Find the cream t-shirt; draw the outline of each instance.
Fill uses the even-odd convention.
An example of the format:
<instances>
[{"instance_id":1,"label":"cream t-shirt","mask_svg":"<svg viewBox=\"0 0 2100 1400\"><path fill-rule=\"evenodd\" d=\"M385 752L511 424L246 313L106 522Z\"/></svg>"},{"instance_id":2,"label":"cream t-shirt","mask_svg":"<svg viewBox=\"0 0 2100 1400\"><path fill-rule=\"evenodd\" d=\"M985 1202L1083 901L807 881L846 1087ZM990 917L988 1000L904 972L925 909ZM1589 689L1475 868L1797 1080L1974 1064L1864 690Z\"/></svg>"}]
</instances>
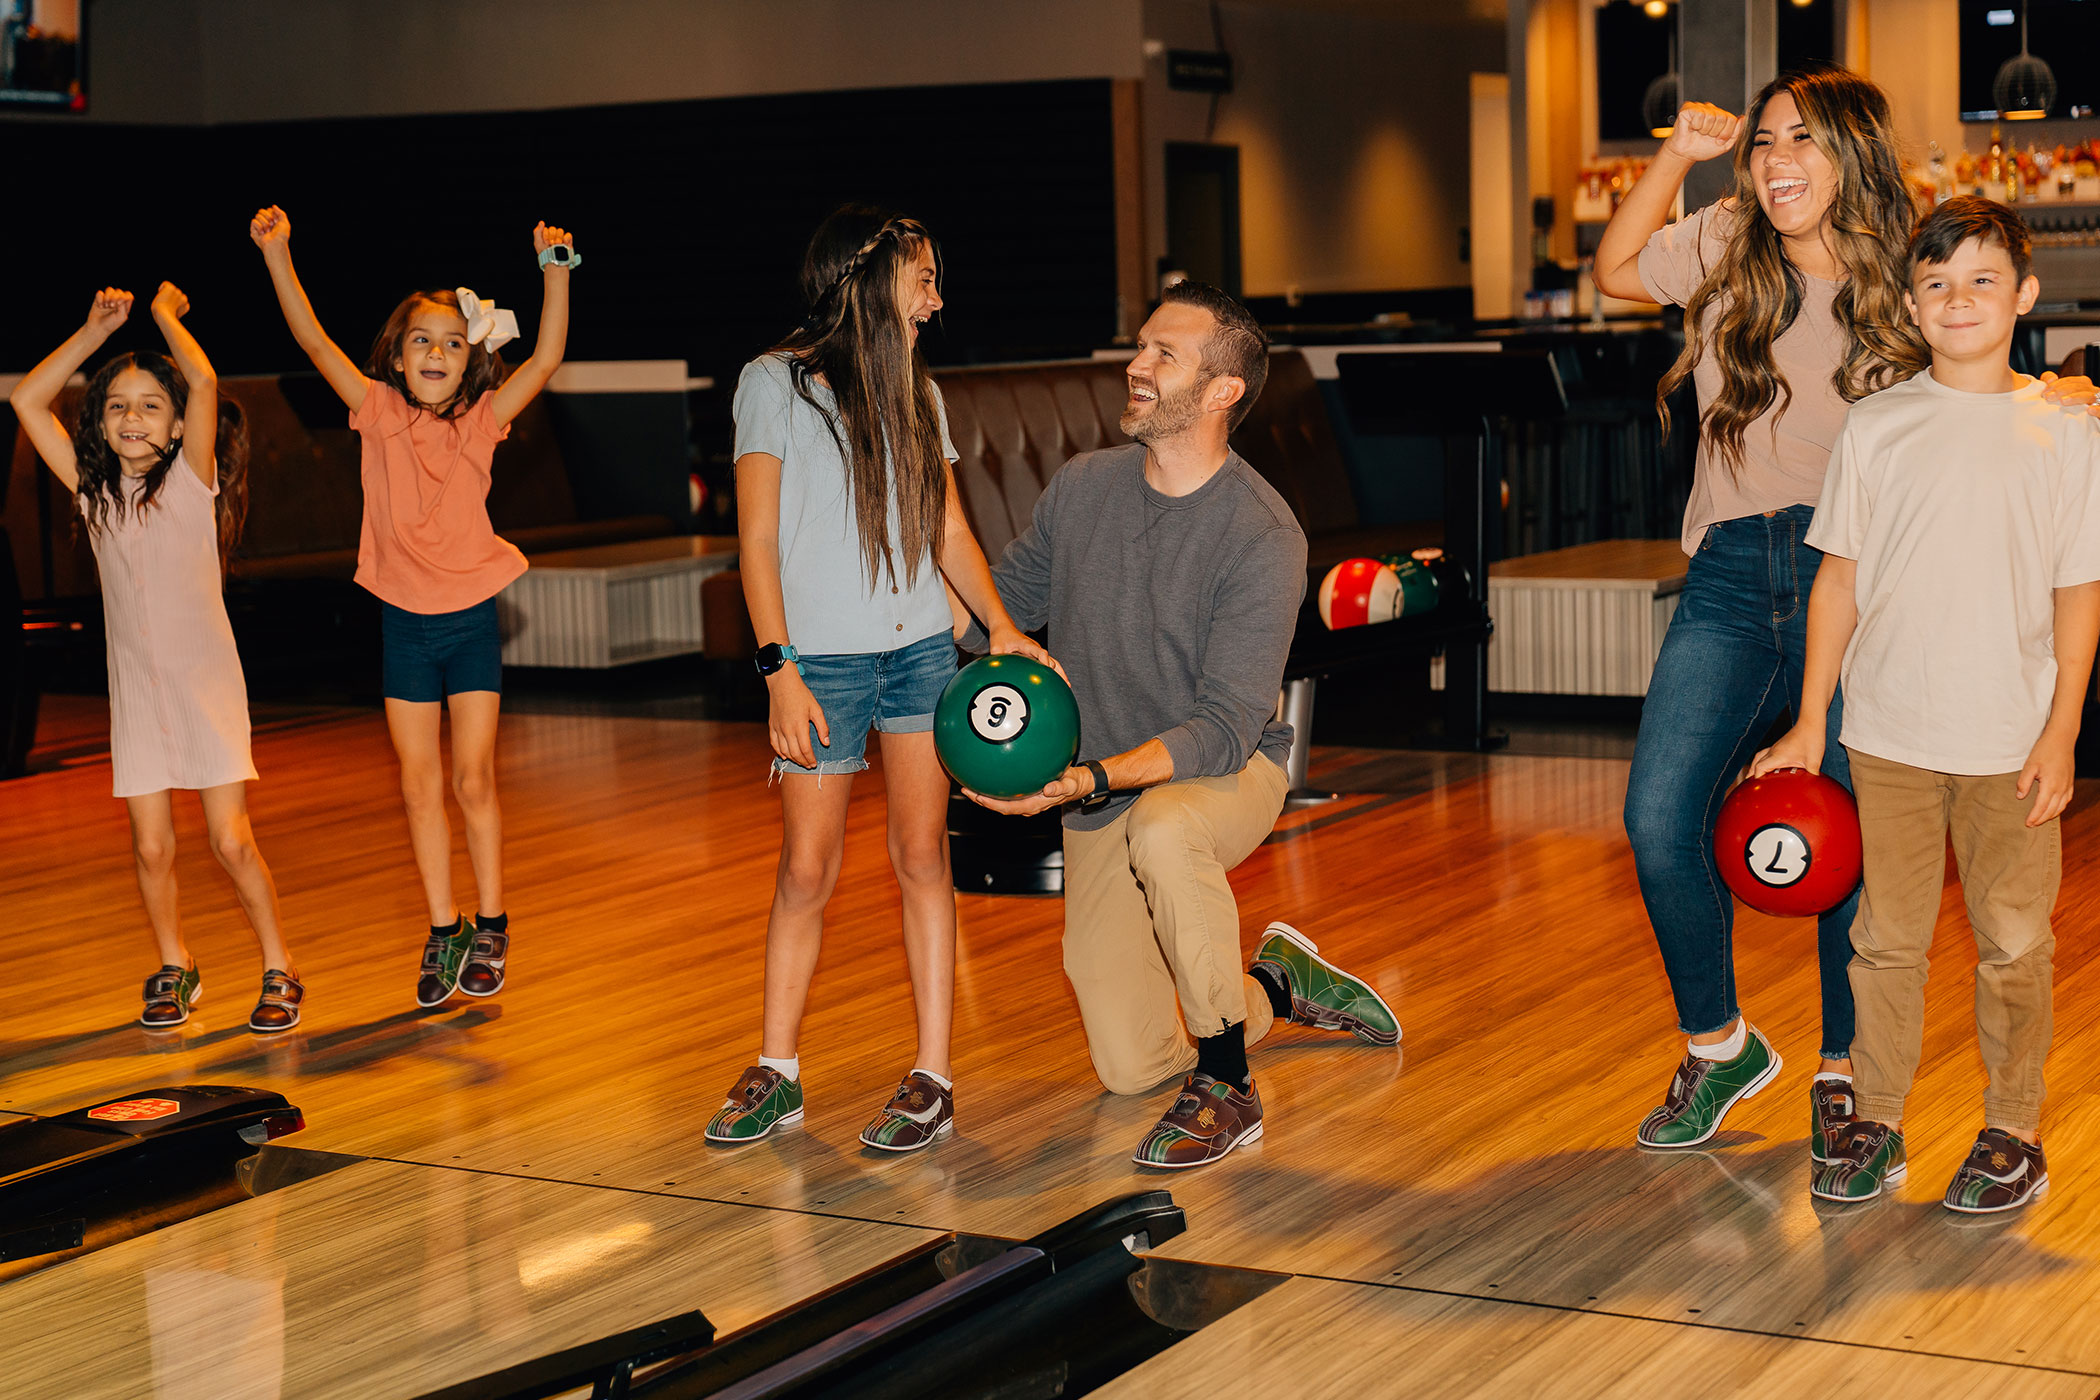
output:
<instances>
[{"instance_id":1,"label":"cream t-shirt","mask_svg":"<svg viewBox=\"0 0 2100 1400\"><path fill-rule=\"evenodd\" d=\"M2054 589L2100 580L2100 431L2089 416L2045 402L2038 380L2009 393L1977 394L1941 386L1928 370L1853 405L1831 459L1828 479L1806 543L1829 554L1856 560L1858 624L1843 662L1843 744L1878 757L1938 772L1977 775L2015 772L2023 766L2049 715L2058 671L2053 649Z\"/></svg>"},{"instance_id":2,"label":"cream t-shirt","mask_svg":"<svg viewBox=\"0 0 2100 1400\"><path fill-rule=\"evenodd\" d=\"M1782 392L1772 407L1745 428L1741 466L1733 471L1700 434L1682 533L1684 552L1694 554L1710 524L1819 501L1829 456L1848 408L1831 378L1845 355L1846 339L1831 310L1839 282L1802 275L1803 299L1795 320L1772 344L1773 364L1792 393L1790 404ZM1663 303L1685 306L1719 260L1738 219L1734 199L1720 201L1656 232L1637 257L1636 268L1651 297ZM1723 373L1710 343L1692 373L1700 413L1719 395ZM1674 425L1674 431L1698 431L1697 423Z\"/></svg>"}]
</instances>

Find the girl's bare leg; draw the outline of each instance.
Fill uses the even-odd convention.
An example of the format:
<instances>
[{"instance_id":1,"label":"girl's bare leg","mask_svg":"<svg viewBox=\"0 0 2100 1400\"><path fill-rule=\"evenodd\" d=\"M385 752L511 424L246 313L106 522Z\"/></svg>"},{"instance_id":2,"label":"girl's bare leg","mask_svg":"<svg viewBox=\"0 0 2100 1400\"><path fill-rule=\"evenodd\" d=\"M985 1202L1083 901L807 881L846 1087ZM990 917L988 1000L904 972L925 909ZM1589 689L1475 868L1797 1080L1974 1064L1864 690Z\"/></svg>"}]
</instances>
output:
<instances>
[{"instance_id":1,"label":"girl's bare leg","mask_svg":"<svg viewBox=\"0 0 2100 1400\"><path fill-rule=\"evenodd\" d=\"M453 892L449 822L446 814L441 737L441 704L434 702L413 702L389 698L384 701L388 727L400 764L400 779L413 850L429 908L429 922L434 928L455 923L459 915Z\"/></svg>"},{"instance_id":2,"label":"girl's bare leg","mask_svg":"<svg viewBox=\"0 0 2100 1400\"><path fill-rule=\"evenodd\" d=\"M952 1079L950 1064L955 976L956 909L947 837L948 776L937 759L931 732L881 735L883 765L888 801L888 847L901 894L903 935L916 1006L917 1054L913 1066Z\"/></svg>"},{"instance_id":3,"label":"girl's bare leg","mask_svg":"<svg viewBox=\"0 0 2100 1400\"><path fill-rule=\"evenodd\" d=\"M451 714L452 790L461 810L470 862L475 876L478 913L491 916L505 913L502 871L502 821L495 780L495 753L501 694L494 691L459 692L447 698Z\"/></svg>"},{"instance_id":4,"label":"girl's bare leg","mask_svg":"<svg viewBox=\"0 0 2100 1400\"><path fill-rule=\"evenodd\" d=\"M125 798L132 834L136 876L142 900L163 966L190 967L192 959L181 936L176 879L174 870L175 842L171 793L166 791Z\"/></svg>"},{"instance_id":5,"label":"girl's bare leg","mask_svg":"<svg viewBox=\"0 0 2100 1400\"><path fill-rule=\"evenodd\" d=\"M842 865L846 813L853 783L852 775L786 774L782 778L783 841L767 932L761 1053L768 1058L787 1059L797 1057L800 1023L821 945L823 914Z\"/></svg>"},{"instance_id":6,"label":"girl's bare leg","mask_svg":"<svg viewBox=\"0 0 2100 1400\"><path fill-rule=\"evenodd\" d=\"M233 882L244 911L259 941L266 969L277 969L297 979L298 972L282 936L278 899L273 877L255 842L246 805L245 781L204 789L200 793L214 853Z\"/></svg>"}]
</instances>

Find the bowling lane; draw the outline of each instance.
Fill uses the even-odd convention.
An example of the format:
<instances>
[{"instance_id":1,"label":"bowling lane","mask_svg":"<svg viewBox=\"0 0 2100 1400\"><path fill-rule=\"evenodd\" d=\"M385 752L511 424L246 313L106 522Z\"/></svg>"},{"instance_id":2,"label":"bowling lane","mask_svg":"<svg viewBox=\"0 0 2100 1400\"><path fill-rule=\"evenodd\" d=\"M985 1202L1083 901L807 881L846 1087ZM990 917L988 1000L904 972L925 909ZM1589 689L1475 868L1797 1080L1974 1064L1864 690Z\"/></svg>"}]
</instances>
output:
<instances>
[{"instance_id":1,"label":"bowling lane","mask_svg":"<svg viewBox=\"0 0 2100 1400\"><path fill-rule=\"evenodd\" d=\"M926 1231L386 1162L366 1162L68 1262L0 1287L0 1370L7 1395L210 1400L257 1396L386 1400L428 1390L697 1308L726 1333L921 1243Z\"/></svg>"},{"instance_id":2,"label":"bowling lane","mask_svg":"<svg viewBox=\"0 0 2100 1400\"><path fill-rule=\"evenodd\" d=\"M1314 1279L1293 1279L1097 1390L1100 1400L1210 1400L1225 1376L1246 1394L1405 1395L1417 1400L1520 1396L1587 1397L1696 1394L1713 1399L1858 1393L1897 1394L1916 1400L2019 1395L2025 1400L2087 1400L2095 1391L2096 1375L1724 1331L1639 1318L1556 1310Z\"/></svg>"},{"instance_id":3,"label":"bowling lane","mask_svg":"<svg viewBox=\"0 0 2100 1400\"><path fill-rule=\"evenodd\" d=\"M0 1109L50 1111L175 1081L227 1081L280 1090L308 1112L297 1146L930 1227L1024 1236L1134 1186L1169 1184L1193 1222L1169 1253L1214 1262L1874 1345L1918 1346L1996 1362L2099 1369L2100 1215L2081 1186L2100 1154L2100 966L2081 930L2100 912L2100 828L2088 788L2068 819L2049 1145L2058 1190L2041 1211L1968 1229L1934 1204L1971 1136L1979 1090L1967 979L1974 958L1956 890L1944 902L1912 1139L1914 1179L1890 1202L1821 1212L1805 1194L1806 1085L1817 1042L1810 926L1745 915L1738 926L1739 979L1748 1011L1790 1063L1771 1089L1740 1107L1711 1151L1649 1156L1631 1147L1632 1126L1662 1092L1676 1055L1666 992L1619 824L1624 761L1514 756L1389 760L1326 752L1317 771L1374 791L1294 818L1236 874L1248 946L1268 918L1286 917L1380 987L1406 1028L1399 1052L1288 1028L1252 1059L1268 1110L1266 1139L1213 1170L1142 1177L1126 1158L1169 1094L1111 1098L1095 1084L1060 965L1057 900L964 897L957 1002L958 1138L904 1159L862 1152L853 1137L910 1062L909 998L883 839L880 768L860 780L802 1049L812 1108L805 1128L736 1152L704 1148L699 1128L755 1048L763 931L778 834L756 726L530 715L507 718L502 753L517 937L513 983L499 999L425 1014L407 1006L420 937L382 724L371 715L259 747L258 832L279 876L314 996L298 1033L266 1042L239 1030L253 946L193 826L185 827L185 906L212 989L198 1022L172 1038L131 1027L135 978L83 990L78 968L144 963L143 938L120 918L80 925L76 909L132 907L120 807L101 800L99 771L30 779L0 855L0 899L14 917L19 1014L0 1045Z\"/></svg>"}]
</instances>

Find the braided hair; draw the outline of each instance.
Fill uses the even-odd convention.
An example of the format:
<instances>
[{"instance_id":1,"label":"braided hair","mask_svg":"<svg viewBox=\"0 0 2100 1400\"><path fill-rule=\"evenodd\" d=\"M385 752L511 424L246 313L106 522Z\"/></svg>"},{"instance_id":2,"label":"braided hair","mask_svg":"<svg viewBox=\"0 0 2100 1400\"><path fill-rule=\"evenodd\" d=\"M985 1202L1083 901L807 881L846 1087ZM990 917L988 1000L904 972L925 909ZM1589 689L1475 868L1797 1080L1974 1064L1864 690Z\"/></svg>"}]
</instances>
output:
<instances>
[{"instance_id":1,"label":"braided hair","mask_svg":"<svg viewBox=\"0 0 2100 1400\"><path fill-rule=\"evenodd\" d=\"M898 278L924 251L932 253L937 285L941 269L938 245L922 224L867 205L847 205L830 215L815 233L806 252L801 281L809 312L802 324L773 349L790 357L795 392L821 414L844 456L866 576L874 588L886 572L894 584L899 572L888 543L890 501L895 498L904 582L915 584L923 560L938 553L945 531L948 480L936 390L919 350L907 335L898 300ZM816 393L820 381L830 389L829 404Z\"/></svg>"}]
</instances>

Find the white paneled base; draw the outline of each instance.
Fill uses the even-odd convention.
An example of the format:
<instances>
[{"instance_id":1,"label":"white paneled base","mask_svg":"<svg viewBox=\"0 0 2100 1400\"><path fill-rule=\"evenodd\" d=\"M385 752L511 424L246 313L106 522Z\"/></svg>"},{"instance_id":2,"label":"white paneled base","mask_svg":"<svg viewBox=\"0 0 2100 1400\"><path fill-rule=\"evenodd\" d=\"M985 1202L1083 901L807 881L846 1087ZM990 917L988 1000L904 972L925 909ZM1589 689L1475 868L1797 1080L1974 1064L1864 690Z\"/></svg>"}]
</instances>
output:
<instances>
[{"instance_id":1,"label":"white paneled base","mask_svg":"<svg viewBox=\"0 0 2100 1400\"><path fill-rule=\"evenodd\" d=\"M1491 692L1581 696L1644 696L1666 631L1678 605L1681 579L1649 581L1490 578L1489 608L1495 629L1487 650L1487 687ZM1431 662L1431 688L1442 689L1445 680L1441 655Z\"/></svg>"},{"instance_id":2,"label":"white paneled base","mask_svg":"<svg viewBox=\"0 0 2100 1400\"><path fill-rule=\"evenodd\" d=\"M504 638L502 660L510 665L603 669L659 657L700 652L703 642L701 587L704 577L736 562L732 555L681 560L674 564L618 568L534 567L508 587L499 598L499 622Z\"/></svg>"},{"instance_id":3,"label":"white paneled base","mask_svg":"<svg viewBox=\"0 0 2100 1400\"><path fill-rule=\"evenodd\" d=\"M1624 588L1530 587L1527 580L1490 581L1489 595L1495 632L1487 651L1488 689L1499 692L1600 696L1644 696L1669 622L1679 602L1675 590L1663 596Z\"/></svg>"}]
</instances>

